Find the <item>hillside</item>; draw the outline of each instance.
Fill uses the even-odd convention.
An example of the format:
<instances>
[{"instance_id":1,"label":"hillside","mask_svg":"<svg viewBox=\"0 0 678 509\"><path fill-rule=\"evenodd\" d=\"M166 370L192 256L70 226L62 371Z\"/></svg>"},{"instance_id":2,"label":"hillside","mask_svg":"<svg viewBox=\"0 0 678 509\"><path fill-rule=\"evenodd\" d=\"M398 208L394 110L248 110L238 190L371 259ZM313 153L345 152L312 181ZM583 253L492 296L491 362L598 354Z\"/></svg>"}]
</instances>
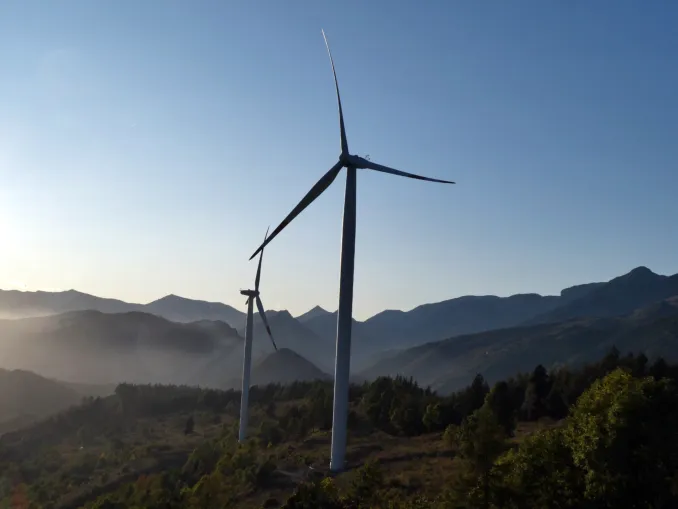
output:
<instances>
[{"instance_id":1,"label":"hillside","mask_svg":"<svg viewBox=\"0 0 678 509\"><path fill-rule=\"evenodd\" d=\"M486 296L467 296L419 306L409 311L388 310L380 313L363 322L353 321L352 368L354 372L367 369L377 357L384 353L450 337L517 326L561 309L608 285L610 283L588 283L563 289L559 296L543 296L536 294L513 295L508 297ZM328 342L334 342L336 335L336 313L309 312L311 316L304 315L304 326ZM654 302L654 294L637 300L642 305Z\"/></svg>"},{"instance_id":2,"label":"hillside","mask_svg":"<svg viewBox=\"0 0 678 509\"><path fill-rule=\"evenodd\" d=\"M324 371L329 371L333 365L334 353L334 339L327 339L316 334L305 325L296 320L288 311L278 311L268 310L266 314L273 335L279 349L286 348L299 353L319 367ZM254 317L254 327L253 350L255 358L272 353L274 349L269 337L258 313ZM244 337L245 332L244 327L239 332Z\"/></svg>"},{"instance_id":3,"label":"hillside","mask_svg":"<svg viewBox=\"0 0 678 509\"><path fill-rule=\"evenodd\" d=\"M231 355L243 342L234 329L223 323L203 322L184 324L175 323L148 313L135 312L111 314L94 311L78 311L58 315L12 320L0 320L0 359L4 367L27 369L51 378L86 384L114 384L123 381L183 383L189 378L195 378L195 374L209 376L204 367L214 357Z\"/></svg>"},{"instance_id":4,"label":"hillside","mask_svg":"<svg viewBox=\"0 0 678 509\"><path fill-rule=\"evenodd\" d=\"M0 369L0 433L5 432L19 424L23 425L34 420L45 417L73 405L79 404L84 394L59 382L47 379L28 371Z\"/></svg>"},{"instance_id":5,"label":"hillside","mask_svg":"<svg viewBox=\"0 0 678 509\"><path fill-rule=\"evenodd\" d=\"M38 291L34 292L11 290L0 290L0 319L29 317L49 315L81 310L95 310L107 313L120 313L138 310L139 305L125 302L119 300L97 297L74 290L70 290L62 292L50 292Z\"/></svg>"},{"instance_id":6,"label":"hillside","mask_svg":"<svg viewBox=\"0 0 678 509\"><path fill-rule=\"evenodd\" d=\"M23 370L10 370L0 369L0 435L29 425L36 421L78 404L82 403L83 398L98 397L105 397L113 394L115 386L107 385L95 385L77 384L44 378L32 372Z\"/></svg>"},{"instance_id":7,"label":"hillside","mask_svg":"<svg viewBox=\"0 0 678 509\"><path fill-rule=\"evenodd\" d=\"M555 308L560 300L556 297L545 297L535 294L517 295L505 298L493 296L468 296L437 303L422 305L408 312L394 311L385 311L365 321L361 326L363 335L370 338L379 338L384 346L396 347L408 342L421 343L455 335L501 328L514 325L539 313Z\"/></svg>"},{"instance_id":8,"label":"hillside","mask_svg":"<svg viewBox=\"0 0 678 509\"><path fill-rule=\"evenodd\" d=\"M494 500L502 499L506 508L539 509L546 507L608 507L602 502L612 496L620 498L611 507L626 507L619 501L634 498L637 507L657 507L647 503L659 494L673 506L677 499L671 483L678 470L675 427L678 422L678 394L674 385L658 379L677 380L678 366L660 362L650 364L641 356L619 356L612 351L599 361L579 370L546 372L540 365L491 388L481 378L447 398L436 395L404 379L386 379L351 387L347 470L328 476L326 468L331 439L332 389L328 382L300 383L285 387L254 387L251 392L249 439L244 445L237 442L239 392L171 386L121 385L111 397L91 400L55 416L0 437L0 480L0 507L109 508L143 507L172 509L213 507L246 509L311 507L315 508L438 509L483 507L479 487ZM595 456L605 461L576 464L572 457L593 442L598 443ZM581 444L568 439L593 418L599 423ZM579 482L587 476L600 478L606 488L602 497ZM632 433L635 447L627 448L628 434ZM570 504L560 504L565 489Z\"/></svg>"},{"instance_id":9,"label":"hillside","mask_svg":"<svg viewBox=\"0 0 678 509\"><path fill-rule=\"evenodd\" d=\"M632 312L636 309L658 301L678 295L678 274L671 276L665 276L656 274L646 267L639 267L626 274L615 278L604 284L596 286L592 290L561 306L548 312L532 318L528 323L551 322L556 322L578 317L607 317L624 315Z\"/></svg>"},{"instance_id":10,"label":"hillside","mask_svg":"<svg viewBox=\"0 0 678 509\"><path fill-rule=\"evenodd\" d=\"M642 266L608 282L587 283L563 289L558 296L543 296L536 294L520 294L507 297L485 296L468 296L420 306L410 311L385 311L357 325L357 335L368 345L369 353L383 349L400 348L456 336L543 322L556 322L578 317L596 317L621 316L641 307L678 294L678 276L658 276Z\"/></svg>"},{"instance_id":11,"label":"hillside","mask_svg":"<svg viewBox=\"0 0 678 509\"><path fill-rule=\"evenodd\" d=\"M466 384L478 373L492 382L540 363L546 366L557 364L578 364L598 358L613 346L625 352L643 352L650 357L663 356L669 359L678 359L678 311L675 298L657 304L653 304L624 317L575 319L555 324L549 323L503 329L482 333L460 336L404 350L379 361L358 375L364 379L372 379L382 375L414 377L420 383L448 393Z\"/></svg>"},{"instance_id":12,"label":"hillside","mask_svg":"<svg viewBox=\"0 0 678 509\"><path fill-rule=\"evenodd\" d=\"M309 360L288 348L282 348L277 351L262 355L253 361L251 376L251 385L264 386L270 384L281 384L286 385L295 382L327 381L333 379L330 375L319 368ZM231 378L225 383L212 386L240 390L242 382L242 360L238 359L237 376Z\"/></svg>"},{"instance_id":13,"label":"hillside","mask_svg":"<svg viewBox=\"0 0 678 509\"><path fill-rule=\"evenodd\" d=\"M351 374L369 373L372 365L386 360L408 355L401 352L413 347L454 337L540 324L553 324L568 320L622 317L641 308L678 294L678 276L660 276L643 267L639 267L624 275L606 282L587 283L563 289L558 296L523 294L506 297L488 296L467 296L419 306L409 311L384 311L363 322L353 321ZM244 337L245 315L225 304L197 301L171 295L145 305L131 304L70 291L51 294L47 292L0 292L0 311L6 316L30 312L41 313L86 306L112 313L121 308L130 308L129 313L142 315L141 310L182 323L188 328L181 329L178 323L172 326L179 337L196 336L178 350L188 349L197 355L207 355L211 348L210 339L201 347L203 337L229 336L233 323ZM332 372L336 337L336 315L317 306L295 319L286 311L268 311L271 327L279 346L298 352L325 372ZM154 372L155 367L135 366L136 359L122 365L102 366L98 377L88 376L86 380L111 381L111 370L117 370L128 376L126 369L131 368L133 379L177 380L221 387L230 380L237 363L227 350L185 366L185 371L174 353L165 362L172 366L172 375ZM273 351L259 316L255 313L253 356L257 359ZM163 345L158 354L160 360L166 348L170 351L177 350L167 335L156 346ZM90 348L104 348L111 343L110 338L103 343L86 341ZM42 364L15 364L14 367L44 370ZM112 326L113 335L125 337L135 336L130 332L122 332ZM77 341L83 332L71 330L69 342ZM564 360L572 355L564 350L561 356ZM470 356L473 345L464 353ZM381 366L371 372L381 372ZM148 326L155 331L157 324Z\"/></svg>"},{"instance_id":14,"label":"hillside","mask_svg":"<svg viewBox=\"0 0 678 509\"><path fill-rule=\"evenodd\" d=\"M265 385L273 383L288 384L297 381L331 380L331 376L324 372L307 359L293 351L287 348L283 348L270 354L253 366L252 375L252 385Z\"/></svg>"}]
</instances>

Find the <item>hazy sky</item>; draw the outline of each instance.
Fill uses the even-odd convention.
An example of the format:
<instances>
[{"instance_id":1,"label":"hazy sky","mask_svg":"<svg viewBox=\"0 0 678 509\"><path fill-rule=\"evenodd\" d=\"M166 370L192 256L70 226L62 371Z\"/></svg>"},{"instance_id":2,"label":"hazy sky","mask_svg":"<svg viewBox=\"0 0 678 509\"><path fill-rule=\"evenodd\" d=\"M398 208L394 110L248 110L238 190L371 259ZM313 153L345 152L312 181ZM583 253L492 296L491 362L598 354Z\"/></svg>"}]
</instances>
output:
<instances>
[{"instance_id":1,"label":"hazy sky","mask_svg":"<svg viewBox=\"0 0 678 509\"><path fill-rule=\"evenodd\" d=\"M643 264L660 273L678 273L678 66L678 3L671 1L386 1L47 1L3 0L0 4L0 288L70 289L145 303L169 293L244 306L238 289L251 286L256 265L247 261L269 224L274 227L339 156L338 122L331 70L320 31L326 29L337 65L351 151L399 169L457 181L454 187L359 171L355 314L360 319L386 308L405 308L466 294L554 293L571 284L611 278ZM336 310L344 175L266 249L262 287L264 305L300 313L316 304Z\"/></svg>"}]
</instances>

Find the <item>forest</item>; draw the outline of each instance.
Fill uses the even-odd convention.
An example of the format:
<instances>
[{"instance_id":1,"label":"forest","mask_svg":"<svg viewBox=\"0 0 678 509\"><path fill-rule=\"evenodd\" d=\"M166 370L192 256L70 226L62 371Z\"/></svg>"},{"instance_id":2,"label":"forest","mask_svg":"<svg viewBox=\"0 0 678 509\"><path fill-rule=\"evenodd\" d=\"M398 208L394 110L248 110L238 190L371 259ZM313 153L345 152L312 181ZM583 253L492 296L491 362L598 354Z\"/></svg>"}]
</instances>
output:
<instances>
[{"instance_id":1,"label":"forest","mask_svg":"<svg viewBox=\"0 0 678 509\"><path fill-rule=\"evenodd\" d=\"M612 350L602 360L576 368L561 367L549 371L542 366L489 386L480 374L465 389L443 397L405 377L384 378L351 387L350 431L347 472L334 476L327 471L332 410L332 382L310 382L254 387L250 395L252 408L250 439L243 445L236 441L240 392L176 386L122 384L108 398L89 398L68 410L0 438L0 508L209 508L242 507L325 508L678 508L678 365Z\"/></svg>"}]
</instances>

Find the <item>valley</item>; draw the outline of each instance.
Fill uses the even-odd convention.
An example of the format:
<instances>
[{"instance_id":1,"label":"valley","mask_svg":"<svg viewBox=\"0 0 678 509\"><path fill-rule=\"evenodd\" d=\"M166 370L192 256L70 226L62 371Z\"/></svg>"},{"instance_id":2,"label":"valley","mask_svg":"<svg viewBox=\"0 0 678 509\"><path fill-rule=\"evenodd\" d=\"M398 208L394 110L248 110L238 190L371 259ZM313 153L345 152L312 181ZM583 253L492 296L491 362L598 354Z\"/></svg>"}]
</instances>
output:
<instances>
[{"instance_id":1,"label":"valley","mask_svg":"<svg viewBox=\"0 0 678 509\"><path fill-rule=\"evenodd\" d=\"M370 380L383 375L405 375L446 394L464 385L479 372L492 382L540 362L546 366L575 365L594 359L615 345L622 352L637 352L674 359L678 353L675 298L678 293L678 276L660 276L642 266L607 282L587 283L562 290L559 296L515 295L510 297L468 296L417 307L409 311L384 311L362 322L354 320L353 328L351 372L354 381ZM116 384L121 382L189 384L223 389L239 387L244 326L244 317L227 311L229 306L169 296L142 307L145 311L121 311L138 305L71 292L0 292L0 311L3 315L39 313L43 316L0 320L0 368L30 370L47 377L72 382L96 384ZM299 373L334 374L336 314L317 307L295 318L287 311L266 311L278 347L295 353L313 366L299 366ZM258 314L254 314L254 362L264 363L274 352ZM283 369L276 375L260 377L266 382L289 381Z\"/></svg>"}]
</instances>

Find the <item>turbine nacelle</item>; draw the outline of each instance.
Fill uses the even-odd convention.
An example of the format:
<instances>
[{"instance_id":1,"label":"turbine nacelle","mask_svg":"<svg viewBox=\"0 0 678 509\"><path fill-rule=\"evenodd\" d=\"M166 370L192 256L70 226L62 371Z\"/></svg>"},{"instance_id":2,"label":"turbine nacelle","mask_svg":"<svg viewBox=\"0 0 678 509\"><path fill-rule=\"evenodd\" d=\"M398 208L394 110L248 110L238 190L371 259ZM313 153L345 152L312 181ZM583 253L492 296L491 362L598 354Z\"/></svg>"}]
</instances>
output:
<instances>
[{"instance_id":1,"label":"turbine nacelle","mask_svg":"<svg viewBox=\"0 0 678 509\"><path fill-rule=\"evenodd\" d=\"M241 294L250 298L256 298L258 295L259 297L259 291L255 290L240 290L240 292Z\"/></svg>"},{"instance_id":2,"label":"turbine nacelle","mask_svg":"<svg viewBox=\"0 0 678 509\"><path fill-rule=\"evenodd\" d=\"M359 156L349 155L347 159L349 160L349 165L358 169L369 169L369 161Z\"/></svg>"},{"instance_id":3,"label":"turbine nacelle","mask_svg":"<svg viewBox=\"0 0 678 509\"><path fill-rule=\"evenodd\" d=\"M369 162L365 159L359 156L356 156L349 153L339 155L339 163L345 168L351 167L359 169L366 169Z\"/></svg>"}]
</instances>

